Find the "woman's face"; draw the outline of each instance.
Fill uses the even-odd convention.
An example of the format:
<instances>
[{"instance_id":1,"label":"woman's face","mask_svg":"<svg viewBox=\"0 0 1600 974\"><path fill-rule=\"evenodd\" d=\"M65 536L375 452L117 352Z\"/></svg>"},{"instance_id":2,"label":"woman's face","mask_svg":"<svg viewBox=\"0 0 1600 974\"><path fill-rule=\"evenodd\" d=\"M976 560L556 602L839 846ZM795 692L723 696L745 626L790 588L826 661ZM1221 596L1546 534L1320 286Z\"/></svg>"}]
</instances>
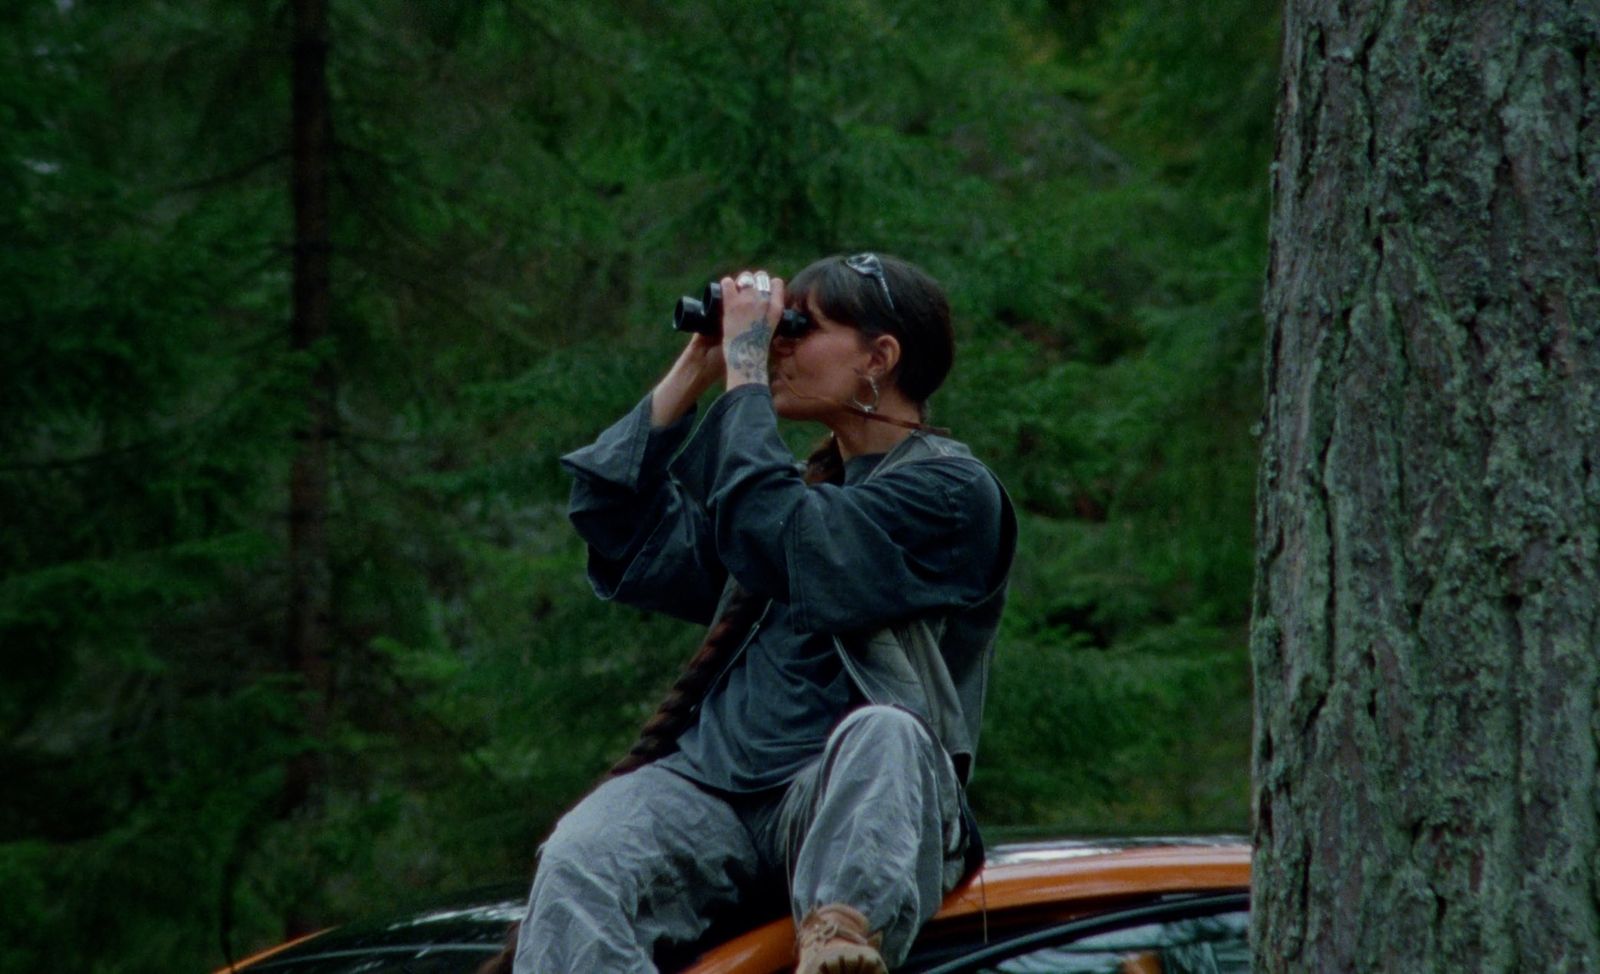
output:
<instances>
[{"instance_id":1,"label":"woman's face","mask_svg":"<svg viewBox=\"0 0 1600 974\"><path fill-rule=\"evenodd\" d=\"M774 409L780 417L795 420L812 420L825 423L848 414L846 406L853 396L869 397L869 389L864 376L868 374L872 356L871 348L856 328L828 319L808 303L805 310L815 327L798 339L774 337L769 358Z\"/></svg>"}]
</instances>

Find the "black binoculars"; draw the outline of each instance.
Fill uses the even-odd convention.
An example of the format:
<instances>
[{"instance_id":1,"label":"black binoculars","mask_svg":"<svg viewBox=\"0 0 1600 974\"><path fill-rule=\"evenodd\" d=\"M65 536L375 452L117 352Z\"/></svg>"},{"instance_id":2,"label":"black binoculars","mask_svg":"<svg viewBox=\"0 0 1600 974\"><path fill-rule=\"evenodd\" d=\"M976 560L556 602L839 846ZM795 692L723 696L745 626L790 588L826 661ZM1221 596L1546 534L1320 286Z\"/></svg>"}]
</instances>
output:
<instances>
[{"instance_id":1,"label":"black binoculars","mask_svg":"<svg viewBox=\"0 0 1600 974\"><path fill-rule=\"evenodd\" d=\"M678 300L673 313L673 327L679 331L696 333L716 337L721 335L723 306L721 285L718 281L708 283L700 299L685 295ZM795 309L784 309L774 332L778 337L797 338L808 332L812 324L807 315Z\"/></svg>"}]
</instances>

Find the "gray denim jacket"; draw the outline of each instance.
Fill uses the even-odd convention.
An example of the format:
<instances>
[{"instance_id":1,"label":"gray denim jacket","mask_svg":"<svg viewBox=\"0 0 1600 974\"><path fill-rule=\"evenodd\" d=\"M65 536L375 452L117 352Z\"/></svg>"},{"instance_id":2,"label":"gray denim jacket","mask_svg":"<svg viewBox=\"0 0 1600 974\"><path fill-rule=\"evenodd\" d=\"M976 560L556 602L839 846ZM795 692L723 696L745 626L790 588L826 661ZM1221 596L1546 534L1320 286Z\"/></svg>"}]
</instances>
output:
<instances>
[{"instance_id":1,"label":"gray denim jacket","mask_svg":"<svg viewBox=\"0 0 1600 974\"><path fill-rule=\"evenodd\" d=\"M868 702L905 708L925 719L951 758L963 785L969 781L978 743L987 685L1008 585L1008 571L980 601L957 610L926 614L874 630L835 634L832 638L852 682ZM883 458L867 479L878 477L904 464L940 457L974 458L969 448L954 440L917 431ZM1000 490L1002 519L1001 548L996 563L1008 567L1014 558L1018 527L1012 503L1002 486ZM719 619L734 588L731 579L717 608Z\"/></svg>"},{"instance_id":2,"label":"gray denim jacket","mask_svg":"<svg viewBox=\"0 0 1600 974\"><path fill-rule=\"evenodd\" d=\"M883 531L898 530L874 519L895 506L881 485L907 480L889 473L933 461L943 473L909 478L934 494L917 494L893 515L904 518L936 495L978 481L956 471L982 467L963 444L917 431L900 443L853 489L830 488L827 504L791 506L799 488L793 458L778 436L767 390L748 387L721 396L687 445L688 418L664 430L650 429L648 399L591 445L562 458L575 478L570 515L590 547L589 575L598 595L705 624L721 616L728 596L724 583L737 574L746 590L770 592L785 603L783 632L810 633L835 647L846 674L864 700L903 707L925 718L967 781L977 745L986 685L1017 536L1013 507L991 472L980 474L1000 522L987 522L980 562L950 562L951 552L903 549ZM837 558L854 563L849 576L826 573ZM955 519L960 509L947 507L928 516ZM957 584L948 575L944 574L959 565L966 578ZM771 490L785 491L783 502L770 504ZM883 563L862 559L868 552L879 552Z\"/></svg>"},{"instance_id":3,"label":"gray denim jacket","mask_svg":"<svg viewBox=\"0 0 1600 974\"><path fill-rule=\"evenodd\" d=\"M870 702L904 707L924 717L952 758L963 784L969 780L978 742L989 673L1008 584L1003 578L986 597L975 604L943 614L921 616L868 633L834 636L835 643L855 685ZM872 473L875 478L899 465L937 456L972 456L967 446L949 439L918 432L901 442ZM1002 488L1002 564L1010 565L1015 549L1017 529L1013 506Z\"/></svg>"}]
</instances>

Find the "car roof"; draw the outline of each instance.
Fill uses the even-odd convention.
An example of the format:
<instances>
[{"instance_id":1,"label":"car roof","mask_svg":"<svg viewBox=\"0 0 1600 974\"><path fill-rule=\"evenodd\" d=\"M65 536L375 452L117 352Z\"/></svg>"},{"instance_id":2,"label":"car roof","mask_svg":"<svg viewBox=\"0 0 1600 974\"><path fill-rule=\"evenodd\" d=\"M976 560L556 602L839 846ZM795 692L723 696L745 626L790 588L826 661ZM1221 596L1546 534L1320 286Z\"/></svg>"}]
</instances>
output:
<instances>
[{"instance_id":1,"label":"car roof","mask_svg":"<svg viewBox=\"0 0 1600 974\"><path fill-rule=\"evenodd\" d=\"M989 848L984 868L950 893L933 921L924 930L923 939L960 936L974 927L1084 915L1124 902L1172 895L1248 889L1250 847L1239 836L1130 838L1126 839L1058 839L1000 844ZM405 952L427 945L431 952L463 952L485 957L500 949L508 929L525 911L526 885L486 887L431 902L405 912L342 926L274 948L234 966L264 973L324 958ZM793 928L787 917L765 924L707 950L683 971L687 974L724 974L782 970L793 964Z\"/></svg>"},{"instance_id":2,"label":"car roof","mask_svg":"<svg viewBox=\"0 0 1600 974\"><path fill-rule=\"evenodd\" d=\"M983 869L953 890L919 936L919 944L972 933L974 927L1002 926L1087 915L1123 903L1177 895L1249 889L1250 848L1241 836L1120 839L1066 839L1001 845L990 850ZM793 925L786 917L755 929L708 951L683 974L725 974L783 970L794 961Z\"/></svg>"}]
</instances>

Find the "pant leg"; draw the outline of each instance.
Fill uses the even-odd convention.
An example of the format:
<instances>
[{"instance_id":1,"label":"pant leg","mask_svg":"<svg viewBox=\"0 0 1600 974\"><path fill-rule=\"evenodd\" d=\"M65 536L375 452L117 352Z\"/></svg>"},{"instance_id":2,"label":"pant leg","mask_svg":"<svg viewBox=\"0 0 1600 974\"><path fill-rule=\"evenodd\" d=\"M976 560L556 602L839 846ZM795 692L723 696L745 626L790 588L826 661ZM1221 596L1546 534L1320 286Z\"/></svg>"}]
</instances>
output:
<instances>
[{"instance_id":1,"label":"pant leg","mask_svg":"<svg viewBox=\"0 0 1600 974\"><path fill-rule=\"evenodd\" d=\"M657 941L689 941L699 936L708 926L707 915L714 907L734 901L740 888L752 880L759 862L750 835L727 803L672 772L651 765L604 783L567 813L541 848L527 913L519 928L514 974L655 973L652 954Z\"/></svg>"},{"instance_id":2,"label":"pant leg","mask_svg":"<svg viewBox=\"0 0 1600 974\"><path fill-rule=\"evenodd\" d=\"M960 824L959 783L950 759L921 720L899 707L867 706L850 713L832 733L820 761L793 782L777 818L778 837L785 845L792 871L791 900L797 924L813 907L843 902L865 913L872 928L883 933L883 955L892 968L903 960L919 928L938 910L944 895L960 879L964 841Z\"/></svg>"}]
</instances>

